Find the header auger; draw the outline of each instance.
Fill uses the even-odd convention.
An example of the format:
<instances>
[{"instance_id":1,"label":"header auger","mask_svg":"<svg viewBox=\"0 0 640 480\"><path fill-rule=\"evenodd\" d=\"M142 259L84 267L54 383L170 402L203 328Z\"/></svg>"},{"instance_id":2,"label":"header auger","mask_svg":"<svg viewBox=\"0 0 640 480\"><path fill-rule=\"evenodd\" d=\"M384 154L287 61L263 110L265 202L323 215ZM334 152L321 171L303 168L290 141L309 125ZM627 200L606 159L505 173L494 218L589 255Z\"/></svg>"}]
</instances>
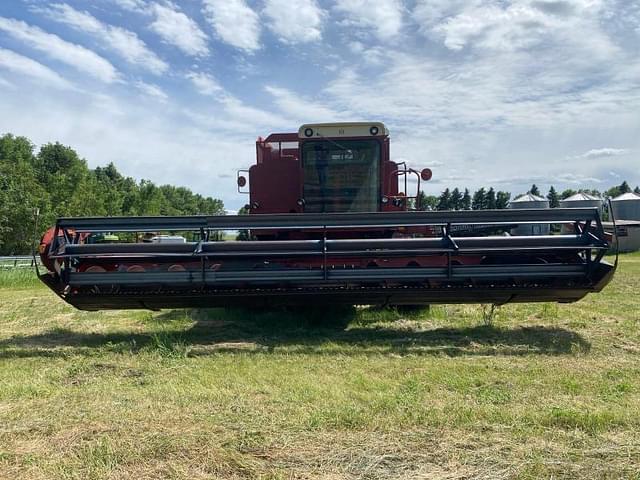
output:
<instances>
[{"instance_id":1,"label":"header auger","mask_svg":"<svg viewBox=\"0 0 640 480\"><path fill-rule=\"evenodd\" d=\"M423 182L432 176L428 169L419 172L389 159L389 134L382 123L304 124L297 133L273 134L257 141L257 164L238 174L239 192L248 186L249 215L219 216L62 218L43 237L40 254L48 271L40 278L64 300L81 309L206 307L211 306L327 305L332 304L417 305L444 303L571 302L604 288L616 268L602 259L609 246L596 208L463 211L408 211ZM508 233L522 225L563 225L562 234L512 236ZM218 241L220 231L247 230L247 241ZM411 177L416 177L415 197L407 195Z\"/></svg>"}]
</instances>

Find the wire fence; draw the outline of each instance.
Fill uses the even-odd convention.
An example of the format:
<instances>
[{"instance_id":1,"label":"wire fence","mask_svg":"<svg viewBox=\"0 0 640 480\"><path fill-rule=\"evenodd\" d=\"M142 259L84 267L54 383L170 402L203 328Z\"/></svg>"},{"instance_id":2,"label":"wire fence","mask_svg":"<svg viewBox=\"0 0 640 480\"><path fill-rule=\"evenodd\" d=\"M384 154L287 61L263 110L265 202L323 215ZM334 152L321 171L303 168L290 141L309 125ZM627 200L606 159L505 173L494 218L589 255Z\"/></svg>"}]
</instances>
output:
<instances>
[{"instance_id":1,"label":"wire fence","mask_svg":"<svg viewBox=\"0 0 640 480\"><path fill-rule=\"evenodd\" d=\"M16 269L33 268L34 266L34 257L27 255L23 255L21 256L0 256L0 270L9 270ZM36 256L35 262L37 262L37 265L41 265L40 257Z\"/></svg>"}]
</instances>

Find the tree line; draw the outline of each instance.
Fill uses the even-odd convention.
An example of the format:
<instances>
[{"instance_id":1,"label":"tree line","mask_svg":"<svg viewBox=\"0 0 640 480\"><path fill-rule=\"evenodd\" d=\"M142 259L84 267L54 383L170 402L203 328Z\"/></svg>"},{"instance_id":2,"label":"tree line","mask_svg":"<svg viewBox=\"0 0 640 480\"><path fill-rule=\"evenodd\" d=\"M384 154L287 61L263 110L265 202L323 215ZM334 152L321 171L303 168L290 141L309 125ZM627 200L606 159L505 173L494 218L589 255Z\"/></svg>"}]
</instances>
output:
<instances>
[{"instance_id":1,"label":"tree line","mask_svg":"<svg viewBox=\"0 0 640 480\"><path fill-rule=\"evenodd\" d=\"M512 196L510 192L502 191L495 191L493 187L487 189L483 187L477 190L472 195L469 189L461 190L457 187L453 189L447 188L438 196L428 195L421 191L415 205L419 210L470 210L503 209L507 208ZM578 193L584 193L605 199L615 197L632 191L627 181L623 181L620 185L614 186L603 192L593 189L566 189L559 193L552 185L545 197L549 202L549 207L556 208L560 206L560 202ZM533 184L527 193L541 197L543 196L538 186ZM640 194L640 186L636 186L632 192Z\"/></svg>"},{"instance_id":2,"label":"tree line","mask_svg":"<svg viewBox=\"0 0 640 480\"><path fill-rule=\"evenodd\" d=\"M426 195L422 190L416 203L420 210L472 210L495 209L502 209L507 208L511 195L509 192L499 191L496 192L492 187L488 189L482 188L476 191L471 195L470 191L466 187L462 192L458 187L451 189L447 188L442 192L440 196Z\"/></svg>"},{"instance_id":3,"label":"tree line","mask_svg":"<svg viewBox=\"0 0 640 480\"><path fill-rule=\"evenodd\" d=\"M37 149L28 138L6 134L0 137L0 255L24 254L30 252L34 233L34 210L38 208L40 216L40 234L55 222L56 218L66 216L111 216L224 214L224 206L221 200L196 194L186 188L169 185L157 185L148 180L137 180L122 175L111 162L105 167L89 168L86 162L71 148L58 143L49 143Z\"/></svg>"}]
</instances>

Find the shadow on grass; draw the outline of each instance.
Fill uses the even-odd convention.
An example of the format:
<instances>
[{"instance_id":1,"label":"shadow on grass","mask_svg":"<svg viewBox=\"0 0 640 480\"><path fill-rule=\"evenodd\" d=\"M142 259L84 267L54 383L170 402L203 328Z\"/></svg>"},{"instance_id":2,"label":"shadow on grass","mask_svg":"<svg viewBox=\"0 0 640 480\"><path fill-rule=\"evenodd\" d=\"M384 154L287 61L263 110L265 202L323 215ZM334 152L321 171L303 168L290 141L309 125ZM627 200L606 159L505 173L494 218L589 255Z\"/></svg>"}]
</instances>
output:
<instances>
[{"instance_id":1,"label":"shadow on grass","mask_svg":"<svg viewBox=\"0 0 640 480\"><path fill-rule=\"evenodd\" d=\"M0 341L0 358L43 356L63 356L79 354L92 354L95 349L124 352L154 351L161 354L184 352L185 356L209 355L224 352L273 352L283 348L287 353L320 354L365 354L388 353L420 355L525 355L536 354L557 355L589 352L591 344L580 335L562 328L541 326L508 328L493 326L476 326L420 330L395 327L392 323L368 325L358 322L347 328L358 316L356 309L326 310L279 311L255 312L239 309L212 309L208 310L178 310L163 312L147 322L149 333L133 333L129 331L106 333L85 333L67 329L54 329L42 334L14 337Z\"/></svg>"}]
</instances>

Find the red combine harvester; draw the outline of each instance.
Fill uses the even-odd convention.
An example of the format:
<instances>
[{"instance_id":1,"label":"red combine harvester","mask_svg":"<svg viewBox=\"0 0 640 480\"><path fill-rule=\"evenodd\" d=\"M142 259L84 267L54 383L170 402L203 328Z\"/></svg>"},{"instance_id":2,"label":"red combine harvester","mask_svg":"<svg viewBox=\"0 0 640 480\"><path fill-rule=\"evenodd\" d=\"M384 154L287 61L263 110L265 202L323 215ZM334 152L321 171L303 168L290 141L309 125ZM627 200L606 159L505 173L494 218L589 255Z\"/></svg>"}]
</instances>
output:
<instances>
[{"instance_id":1,"label":"red combine harvester","mask_svg":"<svg viewBox=\"0 0 640 480\"><path fill-rule=\"evenodd\" d=\"M248 171L238 171L238 191L249 194L249 215L158 217L61 218L43 237L40 247L42 260L48 271L39 277L68 303L85 310L133 308L155 309L180 307L361 304L382 305L419 305L442 303L572 302L601 289L609 282L616 268L602 259L609 246L596 208L463 211L411 211L422 181L430 180L431 172L426 168L422 173L390 160L388 131L382 123L304 124L297 133L272 134L256 141L257 161ZM219 231L246 230L247 241L218 241ZM551 225L564 225L570 234L548 234ZM407 188L416 189L416 195L409 197Z\"/></svg>"}]
</instances>

